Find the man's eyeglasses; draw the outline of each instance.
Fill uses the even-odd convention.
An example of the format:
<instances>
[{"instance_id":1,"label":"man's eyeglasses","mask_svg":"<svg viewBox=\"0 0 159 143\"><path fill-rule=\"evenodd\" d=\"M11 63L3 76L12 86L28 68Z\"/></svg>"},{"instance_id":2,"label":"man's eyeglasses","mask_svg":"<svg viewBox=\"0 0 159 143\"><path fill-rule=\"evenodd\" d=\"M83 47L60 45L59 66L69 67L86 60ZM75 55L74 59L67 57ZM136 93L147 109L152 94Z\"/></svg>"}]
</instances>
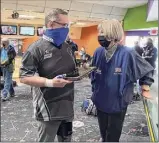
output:
<instances>
[{"instance_id":1,"label":"man's eyeglasses","mask_svg":"<svg viewBox=\"0 0 159 143\"><path fill-rule=\"evenodd\" d=\"M53 22L58 24L66 28L70 27L69 26L69 24L67 23L62 23L55 21L53 21Z\"/></svg>"}]
</instances>

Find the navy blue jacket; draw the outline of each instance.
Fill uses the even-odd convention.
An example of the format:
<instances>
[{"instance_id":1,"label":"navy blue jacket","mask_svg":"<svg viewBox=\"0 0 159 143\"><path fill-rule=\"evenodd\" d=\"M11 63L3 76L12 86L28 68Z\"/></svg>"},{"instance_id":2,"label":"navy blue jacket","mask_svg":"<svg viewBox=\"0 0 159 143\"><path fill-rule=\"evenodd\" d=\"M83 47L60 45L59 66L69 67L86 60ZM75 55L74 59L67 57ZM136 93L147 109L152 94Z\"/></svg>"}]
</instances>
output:
<instances>
[{"instance_id":1,"label":"navy blue jacket","mask_svg":"<svg viewBox=\"0 0 159 143\"><path fill-rule=\"evenodd\" d=\"M16 50L15 52L14 46L13 48L10 44L7 49L8 59L9 57L8 65L13 63L14 58L15 60L16 54ZM1 55L1 51L2 47L0 50L0 57Z\"/></svg>"},{"instance_id":2,"label":"navy blue jacket","mask_svg":"<svg viewBox=\"0 0 159 143\"><path fill-rule=\"evenodd\" d=\"M97 66L98 70L94 72L92 72L91 76L92 90L93 94L92 96L92 100L98 109L104 112L108 113L112 113L119 112L126 108L132 99L133 95L133 90L134 82L136 82L139 78L140 80L140 85L151 85L154 81L152 77L152 75L153 67L136 53L135 50L125 47L121 45L118 45L116 50L114 54L111 59L107 62L105 56L105 48L103 47L99 47L95 52L93 57L92 66Z\"/></svg>"}]
</instances>

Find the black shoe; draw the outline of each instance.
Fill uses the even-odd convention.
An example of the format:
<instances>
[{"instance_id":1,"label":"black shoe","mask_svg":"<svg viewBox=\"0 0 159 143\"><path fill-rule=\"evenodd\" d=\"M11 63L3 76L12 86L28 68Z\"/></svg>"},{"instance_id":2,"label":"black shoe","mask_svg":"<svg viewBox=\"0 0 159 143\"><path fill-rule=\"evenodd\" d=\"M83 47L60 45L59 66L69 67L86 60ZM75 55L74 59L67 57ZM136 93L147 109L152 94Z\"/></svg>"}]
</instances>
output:
<instances>
[{"instance_id":1,"label":"black shoe","mask_svg":"<svg viewBox=\"0 0 159 143\"><path fill-rule=\"evenodd\" d=\"M2 103L3 102L7 101L5 99L1 99Z\"/></svg>"},{"instance_id":2,"label":"black shoe","mask_svg":"<svg viewBox=\"0 0 159 143\"><path fill-rule=\"evenodd\" d=\"M1 100L2 102L9 101L9 97L2 97Z\"/></svg>"}]
</instances>

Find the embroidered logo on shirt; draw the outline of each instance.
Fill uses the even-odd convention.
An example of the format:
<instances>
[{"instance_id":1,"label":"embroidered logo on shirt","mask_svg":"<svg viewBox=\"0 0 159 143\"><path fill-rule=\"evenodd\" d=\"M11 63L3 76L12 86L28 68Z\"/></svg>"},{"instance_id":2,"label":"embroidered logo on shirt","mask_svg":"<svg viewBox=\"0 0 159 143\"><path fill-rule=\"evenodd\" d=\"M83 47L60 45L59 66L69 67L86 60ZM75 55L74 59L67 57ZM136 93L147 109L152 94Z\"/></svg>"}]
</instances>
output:
<instances>
[{"instance_id":1,"label":"embroidered logo on shirt","mask_svg":"<svg viewBox=\"0 0 159 143\"><path fill-rule=\"evenodd\" d=\"M52 57L52 53L49 52L51 51L45 50L44 59L47 59Z\"/></svg>"},{"instance_id":2,"label":"embroidered logo on shirt","mask_svg":"<svg viewBox=\"0 0 159 143\"><path fill-rule=\"evenodd\" d=\"M101 70L99 68L98 70L97 68L96 73L101 74Z\"/></svg>"},{"instance_id":3,"label":"embroidered logo on shirt","mask_svg":"<svg viewBox=\"0 0 159 143\"><path fill-rule=\"evenodd\" d=\"M45 50L45 54L49 54L49 51L47 50Z\"/></svg>"},{"instance_id":4,"label":"embroidered logo on shirt","mask_svg":"<svg viewBox=\"0 0 159 143\"><path fill-rule=\"evenodd\" d=\"M121 68L115 68L115 70L114 74L121 74L122 72Z\"/></svg>"}]
</instances>

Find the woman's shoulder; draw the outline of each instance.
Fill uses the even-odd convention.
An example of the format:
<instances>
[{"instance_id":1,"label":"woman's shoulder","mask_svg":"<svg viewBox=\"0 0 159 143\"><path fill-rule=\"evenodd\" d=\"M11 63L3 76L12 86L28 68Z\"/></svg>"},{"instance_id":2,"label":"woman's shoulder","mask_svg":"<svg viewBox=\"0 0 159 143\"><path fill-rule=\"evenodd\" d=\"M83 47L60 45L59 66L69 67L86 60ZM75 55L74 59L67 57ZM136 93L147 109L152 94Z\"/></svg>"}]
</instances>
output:
<instances>
[{"instance_id":1,"label":"woman's shoulder","mask_svg":"<svg viewBox=\"0 0 159 143\"><path fill-rule=\"evenodd\" d=\"M96 47L95 53L102 52L105 48L101 46L97 48Z\"/></svg>"},{"instance_id":2,"label":"woman's shoulder","mask_svg":"<svg viewBox=\"0 0 159 143\"><path fill-rule=\"evenodd\" d=\"M124 53L125 55L126 53L129 54L134 53L135 52L135 48L133 47L128 47L124 45L118 45L118 47L116 47L120 50L119 51Z\"/></svg>"}]
</instances>

